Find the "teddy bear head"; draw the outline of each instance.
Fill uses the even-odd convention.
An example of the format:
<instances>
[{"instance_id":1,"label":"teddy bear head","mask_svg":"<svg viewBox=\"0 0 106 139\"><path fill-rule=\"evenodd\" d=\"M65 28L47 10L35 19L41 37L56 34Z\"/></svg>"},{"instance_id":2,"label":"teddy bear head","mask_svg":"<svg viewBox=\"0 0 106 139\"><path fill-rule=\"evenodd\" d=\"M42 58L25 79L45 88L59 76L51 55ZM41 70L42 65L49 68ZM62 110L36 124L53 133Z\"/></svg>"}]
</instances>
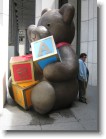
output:
<instances>
[{"instance_id":1,"label":"teddy bear head","mask_svg":"<svg viewBox=\"0 0 106 139\"><path fill-rule=\"evenodd\" d=\"M74 7L71 4L67 3L68 4L64 4L60 9L53 9L55 10L48 9L44 9L41 14L41 18L39 19L38 26L43 26L49 31L50 35L53 35L55 42L56 43L64 42L71 43L74 37L75 33L75 28L73 20L74 15L75 11Z\"/></svg>"}]
</instances>

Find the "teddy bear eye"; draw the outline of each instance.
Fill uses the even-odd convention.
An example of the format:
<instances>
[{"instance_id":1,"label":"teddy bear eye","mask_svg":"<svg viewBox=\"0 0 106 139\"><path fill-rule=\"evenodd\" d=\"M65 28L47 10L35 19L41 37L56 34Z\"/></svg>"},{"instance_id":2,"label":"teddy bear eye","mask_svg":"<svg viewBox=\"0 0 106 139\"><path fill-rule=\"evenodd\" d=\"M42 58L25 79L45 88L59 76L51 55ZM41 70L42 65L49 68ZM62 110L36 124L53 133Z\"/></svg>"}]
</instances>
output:
<instances>
[{"instance_id":1,"label":"teddy bear eye","mask_svg":"<svg viewBox=\"0 0 106 139\"><path fill-rule=\"evenodd\" d=\"M47 26L50 27L50 23L48 23Z\"/></svg>"}]
</instances>

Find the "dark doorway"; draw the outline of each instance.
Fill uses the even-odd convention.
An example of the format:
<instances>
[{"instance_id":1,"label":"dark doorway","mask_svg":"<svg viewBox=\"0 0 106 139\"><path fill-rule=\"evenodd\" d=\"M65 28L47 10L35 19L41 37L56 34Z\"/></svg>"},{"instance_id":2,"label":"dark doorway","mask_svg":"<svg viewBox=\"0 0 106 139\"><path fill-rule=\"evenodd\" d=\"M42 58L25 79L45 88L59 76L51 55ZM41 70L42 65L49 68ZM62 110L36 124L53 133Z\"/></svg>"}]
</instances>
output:
<instances>
[{"instance_id":1,"label":"dark doorway","mask_svg":"<svg viewBox=\"0 0 106 139\"><path fill-rule=\"evenodd\" d=\"M63 4L68 3L68 0L59 0L59 9Z\"/></svg>"}]
</instances>

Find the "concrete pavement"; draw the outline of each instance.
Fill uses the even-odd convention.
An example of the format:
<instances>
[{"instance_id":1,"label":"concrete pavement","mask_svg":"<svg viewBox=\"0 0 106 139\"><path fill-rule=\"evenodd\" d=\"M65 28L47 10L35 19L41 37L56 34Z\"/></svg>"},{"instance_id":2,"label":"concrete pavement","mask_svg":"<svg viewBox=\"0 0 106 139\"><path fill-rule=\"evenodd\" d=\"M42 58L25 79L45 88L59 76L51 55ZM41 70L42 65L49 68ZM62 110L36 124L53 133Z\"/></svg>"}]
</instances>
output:
<instances>
[{"instance_id":1,"label":"concrete pavement","mask_svg":"<svg viewBox=\"0 0 106 139\"><path fill-rule=\"evenodd\" d=\"M77 99L74 103L72 107L65 109L51 112L50 114L44 116L39 114L33 110L33 108L27 111L26 111L15 103L9 95L8 96L7 103L4 108L3 111L2 115L0 115L0 129L5 130L27 130L46 131L88 131L98 131L99 126L99 122L98 115L99 117L98 109L99 105L98 104L98 96L97 87L88 86L87 91L88 104L81 103Z\"/></svg>"}]
</instances>

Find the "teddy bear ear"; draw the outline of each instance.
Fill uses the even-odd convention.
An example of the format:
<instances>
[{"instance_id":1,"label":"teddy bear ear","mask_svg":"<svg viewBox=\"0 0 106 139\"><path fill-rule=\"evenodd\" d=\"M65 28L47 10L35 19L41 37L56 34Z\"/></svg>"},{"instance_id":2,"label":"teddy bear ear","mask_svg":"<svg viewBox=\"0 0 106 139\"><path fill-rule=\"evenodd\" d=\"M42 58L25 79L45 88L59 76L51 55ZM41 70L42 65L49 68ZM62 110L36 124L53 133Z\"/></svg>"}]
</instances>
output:
<instances>
[{"instance_id":1,"label":"teddy bear ear","mask_svg":"<svg viewBox=\"0 0 106 139\"><path fill-rule=\"evenodd\" d=\"M63 17L63 21L68 24L70 24L72 21L75 13L75 9L71 4L67 3L68 4L64 4L59 10L60 13Z\"/></svg>"},{"instance_id":2,"label":"teddy bear ear","mask_svg":"<svg viewBox=\"0 0 106 139\"><path fill-rule=\"evenodd\" d=\"M46 8L41 12L41 16L48 11L52 10L47 8Z\"/></svg>"},{"instance_id":3,"label":"teddy bear ear","mask_svg":"<svg viewBox=\"0 0 106 139\"><path fill-rule=\"evenodd\" d=\"M29 42L30 43L32 42L32 38L31 35L33 31L34 33L32 34L34 34L37 28L37 26L35 25L32 25L28 26L27 30L27 34Z\"/></svg>"}]
</instances>

